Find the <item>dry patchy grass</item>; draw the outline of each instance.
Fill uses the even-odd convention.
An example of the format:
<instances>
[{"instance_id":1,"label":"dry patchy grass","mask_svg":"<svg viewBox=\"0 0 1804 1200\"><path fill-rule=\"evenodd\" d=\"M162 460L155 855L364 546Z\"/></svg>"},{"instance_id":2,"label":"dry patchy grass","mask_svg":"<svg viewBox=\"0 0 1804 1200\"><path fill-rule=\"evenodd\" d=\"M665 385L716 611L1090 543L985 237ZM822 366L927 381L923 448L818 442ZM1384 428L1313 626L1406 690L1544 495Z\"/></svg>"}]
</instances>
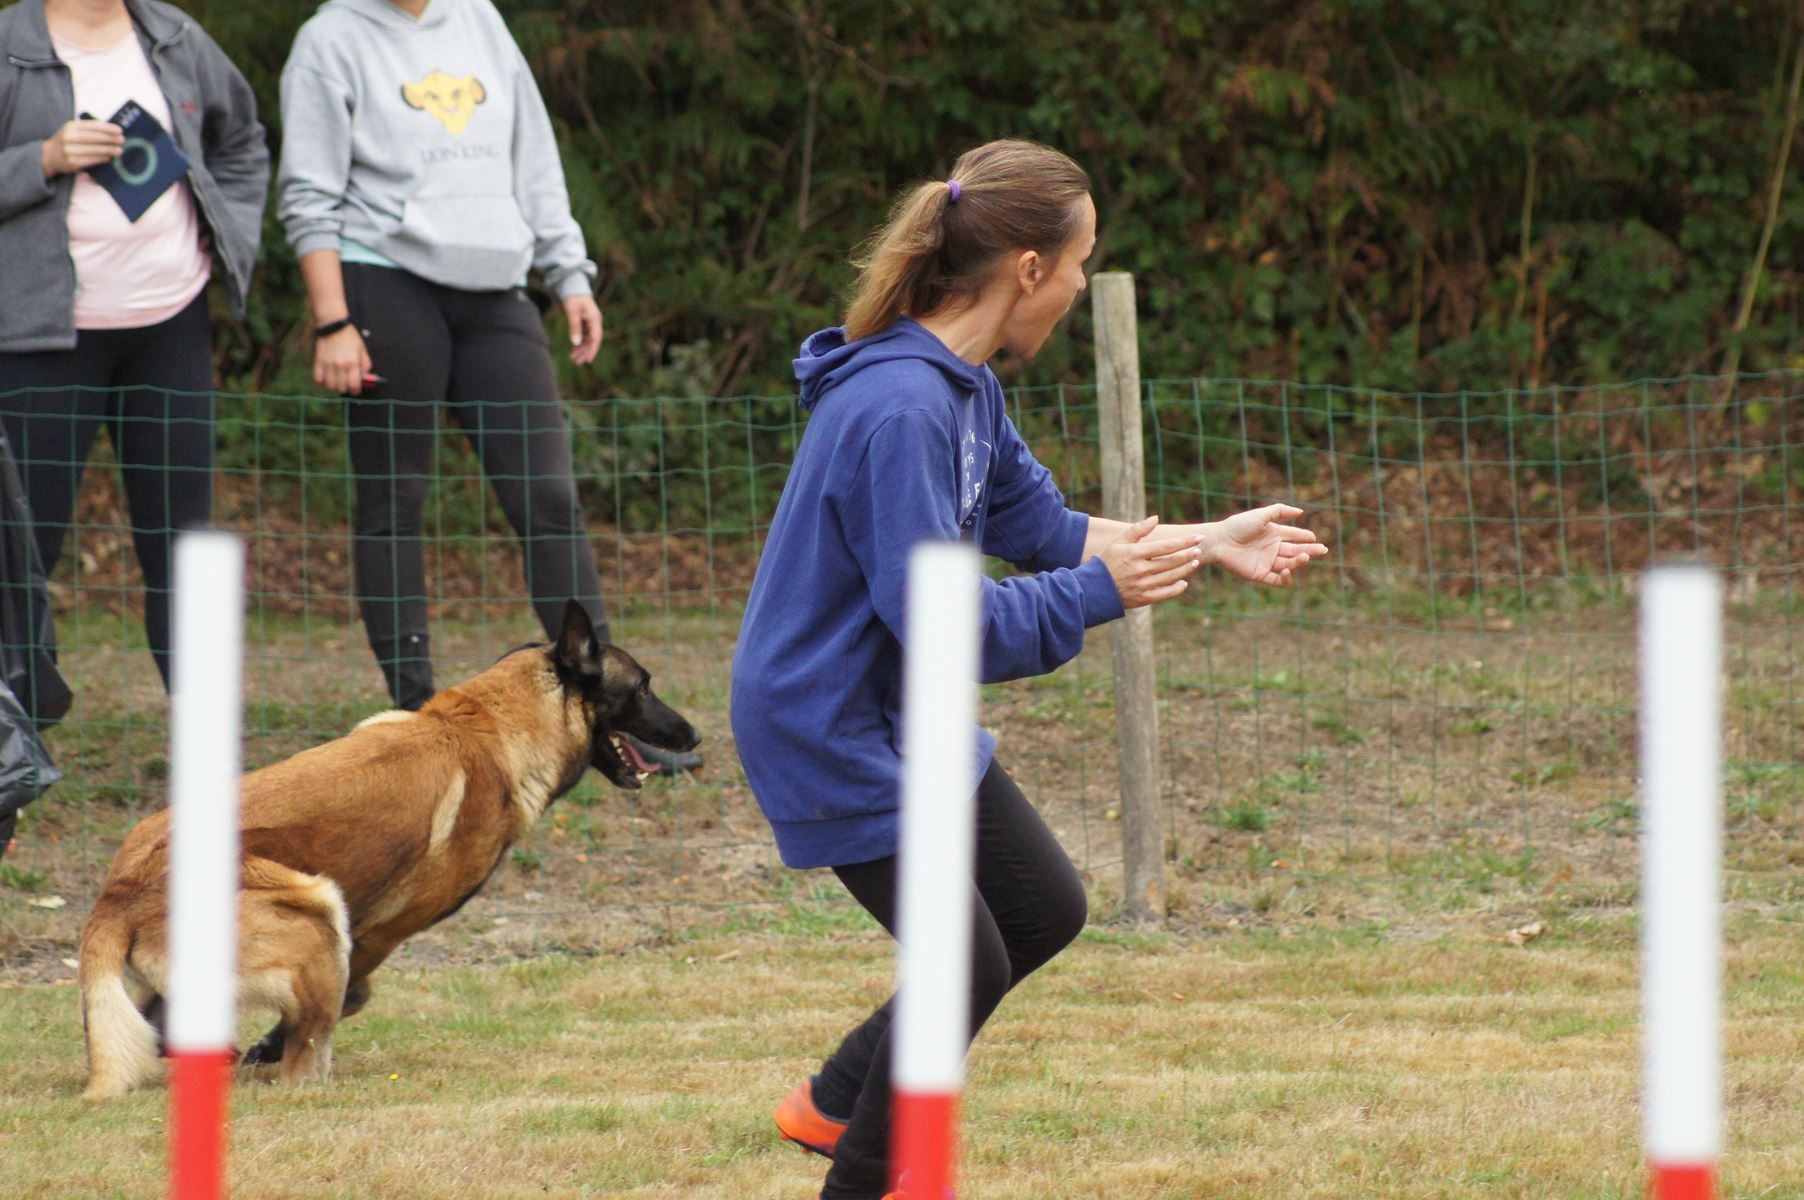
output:
<instances>
[{"instance_id":1,"label":"dry patchy grass","mask_svg":"<svg viewBox=\"0 0 1804 1200\"><path fill-rule=\"evenodd\" d=\"M1008 1000L974 1051L967 1101L965 1195L980 1200L1107 1197L1111 1200L1294 1200L1499 1197L1630 1200L1641 1194L1637 1115L1636 977L1632 930L1620 919L1578 923L1522 950L1465 931L1409 942L1371 932L1242 933L1206 938L1096 931ZM874 931L806 932L782 922L695 935L615 954L424 970L408 963L379 975L375 1002L341 1030L336 1078L322 1088L245 1085L234 1094L233 1194L261 1198L615 1197L796 1200L815 1195L821 1168L774 1137L767 1115L779 1096L886 987L889 949ZM104 1107L83 1105L79 1023L71 986L37 984L7 988L0 1032L0 1106L9 1196L147 1198L161 1194L165 1094L156 1086ZM1733 1198L1803 1196L1804 928L1745 915L1732 922L1727 1017L1729 1124L1725 1194Z\"/></svg>"}]
</instances>

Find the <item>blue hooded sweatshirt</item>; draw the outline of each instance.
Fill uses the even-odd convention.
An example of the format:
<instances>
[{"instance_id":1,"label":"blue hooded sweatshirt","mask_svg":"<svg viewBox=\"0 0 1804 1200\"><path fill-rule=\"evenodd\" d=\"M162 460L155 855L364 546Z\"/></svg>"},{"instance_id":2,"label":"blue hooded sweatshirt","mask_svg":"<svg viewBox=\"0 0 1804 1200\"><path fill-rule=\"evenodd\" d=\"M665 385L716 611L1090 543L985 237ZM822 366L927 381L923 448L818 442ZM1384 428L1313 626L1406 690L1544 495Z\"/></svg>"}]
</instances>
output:
<instances>
[{"instance_id":1,"label":"blue hooded sweatshirt","mask_svg":"<svg viewBox=\"0 0 1804 1200\"><path fill-rule=\"evenodd\" d=\"M732 667L731 719L746 776L773 829L783 862L797 868L854 864L896 854L901 777L902 648L908 556L922 540L961 540L1037 574L982 582L980 670L985 683L1048 673L1080 652L1086 629L1123 615L1118 590L1100 558L1079 565L1090 518L1072 510L1009 420L1000 384L987 366L971 366L919 324L905 317L889 329L848 344L838 327L810 336L795 363L802 407L812 413L777 510L753 584ZM979 728L976 784L994 754L994 737Z\"/></svg>"}]
</instances>

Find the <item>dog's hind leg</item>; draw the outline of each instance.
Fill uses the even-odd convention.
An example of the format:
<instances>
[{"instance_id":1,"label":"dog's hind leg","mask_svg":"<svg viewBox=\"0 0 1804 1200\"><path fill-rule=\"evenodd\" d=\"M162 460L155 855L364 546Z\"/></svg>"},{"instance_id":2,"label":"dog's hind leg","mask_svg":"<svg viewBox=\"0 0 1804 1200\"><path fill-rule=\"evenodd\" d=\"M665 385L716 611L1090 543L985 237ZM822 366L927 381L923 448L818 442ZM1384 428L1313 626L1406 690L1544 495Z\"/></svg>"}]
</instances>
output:
<instances>
[{"instance_id":1,"label":"dog's hind leg","mask_svg":"<svg viewBox=\"0 0 1804 1200\"><path fill-rule=\"evenodd\" d=\"M283 1046L280 1074L285 1082L296 1083L312 1079L323 1081L330 1075L332 1063L332 1033L338 1021L345 988L345 974L341 967L322 954L309 960L290 974L295 1007L284 1015L281 1030Z\"/></svg>"},{"instance_id":2,"label":"dog's hind leg","mask_svg":"<svg viewBox=\"0 0 1804 1200\"><path fill-rule=\"evenodd\" d=\"M245 1052L239 1061L241 1066L272 1066L283 1061L286 1038L286 1024L279 1022ZM371 989L367 979L355 980L348 985L339 1017L341 1021L360 1012L370 999Z\"/></svg>"},{"instance_id":3,"label":"dog's hind leg","mask_svg":"<svg viewBox=\"0 0 1804 1200\"><path fill-rule=\"evenodd\" d=\"M286 1036L286 1024L279 1022L256 1043L246 1050L240 1060L240 1066L261 1066L279 1064L284 1056ZM348 985L339 1017L341 1021L361 1011L370 998L371 988L367 980L357 980Z\"/></svg>"},{"instance_id":4,"label":"dog's hind leg","mask_svg":"<svg viewBox=\"0 0 1804 1200\"><path fill-rule=\"evenodd\" d=\"M286 1083L328 1078L332 1066L331 1036L345 1002L349 975L350 939L346 906L336 885L324 877L304 874L264 860L248 860L245 871L245 889L241 898L241 984L247 1004L260 1002L278 1009L280 1024L244 1057L246 1063L268 1063L280 1056L280 1076Z\"/></svg>"}]
</instances>

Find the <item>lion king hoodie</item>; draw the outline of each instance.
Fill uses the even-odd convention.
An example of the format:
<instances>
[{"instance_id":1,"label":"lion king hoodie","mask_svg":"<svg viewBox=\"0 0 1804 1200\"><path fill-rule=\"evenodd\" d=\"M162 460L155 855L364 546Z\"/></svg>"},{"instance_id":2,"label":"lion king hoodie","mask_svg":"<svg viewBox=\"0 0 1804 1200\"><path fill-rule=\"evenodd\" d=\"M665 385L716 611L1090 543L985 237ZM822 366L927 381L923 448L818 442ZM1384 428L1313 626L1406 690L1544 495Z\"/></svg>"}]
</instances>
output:
<instances>
[{"instance_id":1,"label":"lion king hoodie","mask_svg":"<svg viewBox=\"0 0 1804 1200\"><path fill-rule=\"evenodd\" d=\"M559 297L590 293L597 272L573 217L551 124L530 69L491 0L431 0L417 20L388 0L329 0L299 30L281 78L283 134L276 208L297 258L319 249L337 249L345 259L399 267L437 284L472 291L502 290L524 284L529 268L537 268Z\"/></svg>"},{"instance_id":2,"label":"lion king hoodie","mask_svg":"<svg viewBox=\"0 0 1804 1200\"><path fill-rule=\"evenodd\" d=\"M1072 510L1008 419L1002 389L990 368L966 363L917 322L904 318L887 330L848 344L838 327L810 336L795 363L802 407L811 413L758 566L733 660L730 718L745 771L787 865L800 868L868 862L897 853L901 769L901 691L907 559L921 540L961 540L1036 574L982 583L980 671L985 683L1047 673L1079 653L1087 628L1123 615L1119 592L1100 558L1079 565L1090 518ZM977 783L994 754L994 736L977 728Z\"/></svg>"}]
</instances>

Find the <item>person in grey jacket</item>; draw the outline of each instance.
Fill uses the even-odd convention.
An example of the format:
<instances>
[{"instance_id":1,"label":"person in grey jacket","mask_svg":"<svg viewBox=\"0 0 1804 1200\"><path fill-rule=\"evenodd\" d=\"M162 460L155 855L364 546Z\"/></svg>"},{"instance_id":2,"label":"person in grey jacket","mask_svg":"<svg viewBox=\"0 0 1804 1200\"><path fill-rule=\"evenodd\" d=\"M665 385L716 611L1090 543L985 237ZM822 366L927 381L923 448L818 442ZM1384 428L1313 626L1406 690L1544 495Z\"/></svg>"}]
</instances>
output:
<instances>
[{"instance_id":1,"label":"person in grey jacket","mask_svg":"<svg viewBox=\"0 0 1804 1200\"><path fill-rule=\"evenodd\" d=\"M220 48L187 13L159 0L24 0L0 13L0 418L14 450L34 517L34 537L47 570L58 561L91 445L104 426L121 468L145 590L145 626L153 655L167 687L170 561L173 532L210 519L213 462L212 335L205 291L217 258L230 304L241 314L258 245L269 174L268 150L250 87ZM91 169L112 162L130 177L145 171L149 153L137 142L130 158L122 128L108 120L133 104L159 122L189 163L185 171L136 217L95 179Z\"/></svg>"},{"instance_id":2,"label":"person in grey jacket","mask_svg":"<svg viewBox=\"0 0 1804 1200\"><path fill-rule=\"evenodd\" d=\"M572 214L551 123L530 68L490 0L328 0L298 33L282 76L283 139L277 208L302 270L315 329L314 381L348 398L349 450L356 478L354 563L361 618L391 695L402 708L416 708L433 694L421 525L442 404L462 427L523 546L527 591L547 634L555 638L568 598L583 603L603 640L608 636L596 564L577 505L569 430L540 313L525 289L531 270L559 297L569 322L573 363L589 364L600 347L603 320L592 294L597 271ZM660 770L699 766L699 756L676 755L636 746Z\"/></svg>"}]
</instances>

